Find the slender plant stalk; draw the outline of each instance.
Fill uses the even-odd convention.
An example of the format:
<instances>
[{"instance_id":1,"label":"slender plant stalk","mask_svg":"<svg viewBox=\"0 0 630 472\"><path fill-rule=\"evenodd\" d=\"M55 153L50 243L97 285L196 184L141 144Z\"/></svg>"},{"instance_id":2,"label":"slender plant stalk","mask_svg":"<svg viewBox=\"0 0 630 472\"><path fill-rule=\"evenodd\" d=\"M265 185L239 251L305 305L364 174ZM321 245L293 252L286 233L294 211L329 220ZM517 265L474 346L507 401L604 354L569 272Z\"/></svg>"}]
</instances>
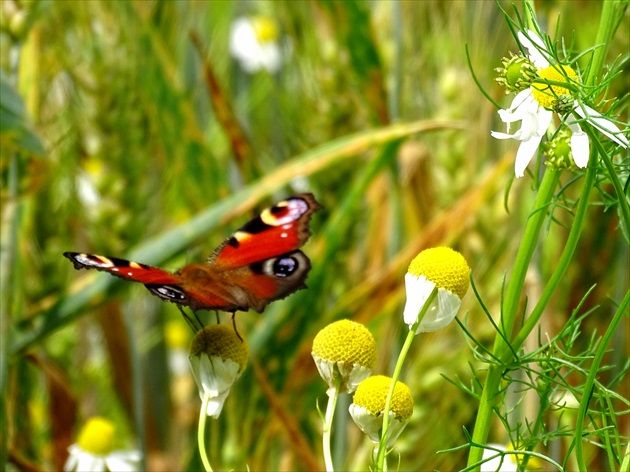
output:
<instances>
[{"instance_id":1,"label":"slender plant stalk","mask_svg":"<svg viewBox=\"0 0 630 472\"><path fill-rule=\"evenodd\" d=\"M334 470L330 444L331 440L332 424L335 410L339 393L339 388L341 379L339 376L337 383L334 388L329 389L328 394L329 397L325 416L325 420L323 430L323 451L326 469L329 472L333 472Z\"/></svg>"},{"instance_id":2,"label":"slender plant stalk","mask_svg":"<svg viewBox=\"0 0 630 472\"><path fill-rule=\"evenodd\" d=\"M431 293L427 299L420 312L417 320L410 328L404 343L399 354L388 392L383 412L383 422L380 441L377 454L376 467L376 472L384 472L387 467L386 461L387 449L387 436L389 425L389 413L396 383L400 375L405 358L416 335L416 331L422 320L436 297L439 289L435 286Z\"/></svg>"},{"instance_id":3,"label":"slender plant stalk","mask_svg":"<svg viewBox=\"0 0 630 472\"><path fill-rule=\"evenodd\" d=\"M543 178L534 206L534 212L528 220L523 239L517 254L513 272L506 291L501 320L501 328L505 336L509 339L516 319L517 311L527 270L535 249L540 231L547 216L547 208L553 198L555 189L559 179L559 174L556 170L547 169ZM499 397L499 388L503 369L503 365L490 365L487 378L482 394L478 413L472 438L473 444L486 444L492 418L492 414L497 405ZM507 344L502 336L497 334L495 341L493 352L494 357L501 358L505 355L511 353L511 346ZM470 452L468 462L469 467L480 462L484 449L473 446Z\"/></svg>"},{"instance_id":4,"label":"slender plant stalk","mask_svg":"<svg viewBox=\"0 0 630 472\"><path fill-rule=\"evenodd\" d=\"M583 388L583 392L578 411L574 437L575 445L575 452L579 470L588 470L583 453L583 433L584 421L592 395L596 378L602 361L606 353L618 326L624 316L627 316L630 303L630 290L628 290L611 321L600 343Z\"/></svg>"},{"instance_id":5,"label":"slender plant stalk","mask_svg":"<svg viewBox=\"0 0 630 472\"><path fill-rule=\"evenodd\" d=\"M200 409L200 413L197 440L198 438L198 446L200 455L205 472L212 472L212 468L209 461L208 456L206 449L205 432L206 421L208 416L206 412L210 397L208 394L204 394L202 404Z\"/></svg>"}]
</instances>

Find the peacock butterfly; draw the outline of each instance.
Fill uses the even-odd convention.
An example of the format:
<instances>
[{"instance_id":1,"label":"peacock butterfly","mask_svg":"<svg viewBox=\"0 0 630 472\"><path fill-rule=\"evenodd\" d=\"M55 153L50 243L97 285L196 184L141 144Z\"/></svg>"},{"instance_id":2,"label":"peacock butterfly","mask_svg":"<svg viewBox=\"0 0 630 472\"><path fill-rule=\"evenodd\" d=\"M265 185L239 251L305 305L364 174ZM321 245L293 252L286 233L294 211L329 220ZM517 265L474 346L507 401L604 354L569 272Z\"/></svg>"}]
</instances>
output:
<instances>
[{"instance_id":1,"label":"peacock butterfly","mask_svg":"<svg viewBox=\"0 0 630 472\"><path fill-rule=\"evenodd\" d=\"M271 302L285 297L298 290L306 287L305 280L311 267L308 257L299 249L310 236L308 225L311 215L321 207L311 193L292 196L277 203L244 225L225 241L211 254L206 263L189 264L174 273L139 263L122 259L82 253L66 252L62 254L73 262L75 269L94 269L107 272L115 276L141 283L154 295L164 300L177 304L179 308L187 306L194 310L220 310L230 312L253 310L260 312Z\"/></svg>"}]
</instances>

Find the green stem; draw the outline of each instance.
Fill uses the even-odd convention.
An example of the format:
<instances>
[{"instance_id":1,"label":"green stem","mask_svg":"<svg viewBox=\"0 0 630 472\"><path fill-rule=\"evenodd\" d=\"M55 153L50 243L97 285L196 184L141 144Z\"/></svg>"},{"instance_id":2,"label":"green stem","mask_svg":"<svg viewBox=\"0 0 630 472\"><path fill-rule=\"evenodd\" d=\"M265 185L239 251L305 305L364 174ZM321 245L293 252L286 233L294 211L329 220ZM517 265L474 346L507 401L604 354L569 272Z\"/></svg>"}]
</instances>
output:
<instances>
[{"instance_id":1,"label":"green stem","mask_svg":"<svg viewBox=\"0 0 630 472\"><path fill-rule=\"evenodd\" d=\"M562 280L571 261L577 247L589 206L589 196L594 186L596 178L597 170L596 166L591 165L587 169L583 188L579 200L573 224L563 251L552 275L546 285L542 293L540 298L534 308L512 343L513 350L518 351L525 341L528 336L536 326L556 289ZM508 362L511 352L507 352L499 359L503 362ZM591 155L591 163L595 157Z\"/></svg>"},{"instance_id":2,"label":"green stem","mask_svg":"<svg viewBox=\"0 0 630 472\"><path fill-rule=\"evenodd\" d=\"M416 335L416 331L422 320L425 316L438 294L438 288L435 286L431 293L425 302L419 314L418 318L410 328L397 360L391 381L383 412L383 423L381 431L381 436L377 454L376 467L376 472L384 472L387 466L386 461L387 439L387 435L389 424L389 413L396 383L400 375L405 358Z\"/></svg>"},{"instance_id":3,"label":"green stem","mask_svg":"<svg viewBox=\"0 0 630 472\"><path fill-rule=\"evenodd\" d=\"M595 44L597 47L594 51L591 66L588 71L585 83L588 86L593 85L603 68L610 42L616 31L627 7L627 3L619 0L605 0L602 5L602 10Z\"/></svg>"},{"instance_id":4,"label":"green stem","mask_svg":"<svg viewBox=\"0 0 630 472\"><path fill-rule=\"evenodd\" d=\"M329 397L325 416L325 420L323 428L323 453L325 462L326 470L330 472L334 471L330 443L333 418L339 393L339 389L341 382L341 376L338 377L337 385L329 389L327 393Z\"/></svg>"},{"instance_id":5,"label":"green stem","mask_svg":"<svg viewBox=\"0 0 630 472\"><path fill-rule=\"evenodd\" d=\"M200 455L205 472L212 472L212 468L209 461L208 456L206 449L205 434L205 429L207 417L208 416L206 412L210 397L207 393L205 393L203 399L200 412L198 431L198 446Z\"/></svg>"},{"instance_id":6,"label":"green stem","mask_svg":"<svg viewBox=\"0 0 630 472\"><path fill-rule=\"evenodd\" d=\"M507 287L501 318L501 328L505 337L510 340L516 318L517 312L526 274L537 243L540 231L547 216L547 207L552 200L559 178L559 172L547 169L540 186L534 205L535 210L528 220L522 242L517 254L513 272ZM487 379L482 394L472 439L472 444L486 445L492 417L492 413L498 403L501 378L504 369L502 365L492 365L489 369ZM500 359L512 353L511 347L500 334L496 335L493 351L494 357ZM469 468L481 460L483 452L483 448L472 446L470 452L468 462Z\"/></svg>"},{"instance_id":7,"label":"green stem","mask_svg":"<svg viewBox=\"0 0 630 472\"><path fill-rule=\"evenodd\" d=\"M579 470L588 470L583 455L583 431L584 421L593 392L596 376L604 356L620 322L628 313L628 308L630 305L630 289L626 293L605 333L599 346L583 388L582 396L578 410L575 431L575 451Z\"/></svg>"}]
</instances>

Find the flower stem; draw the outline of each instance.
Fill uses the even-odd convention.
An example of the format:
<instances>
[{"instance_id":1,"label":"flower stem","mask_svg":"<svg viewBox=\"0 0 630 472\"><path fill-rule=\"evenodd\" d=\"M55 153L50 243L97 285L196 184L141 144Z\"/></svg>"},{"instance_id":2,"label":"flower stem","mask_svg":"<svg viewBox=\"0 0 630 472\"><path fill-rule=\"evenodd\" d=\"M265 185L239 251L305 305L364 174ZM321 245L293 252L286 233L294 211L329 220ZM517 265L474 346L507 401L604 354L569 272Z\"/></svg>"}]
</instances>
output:
<instances>
[{"instance_id":1,"label":"flower stem","mask_svg":"<svg viewBox=\"0 0 630 472\"><path fill-rule=\"evenodd\" d=\"M338 377L336 385L328 390L328 401L323 429L323 453L325 462L326 470L330 472L334 471L330 444L332 427L333 418L339 393L339 389L341 381L341 377Z\"/></svg>"},{"instance_id":2,"label":"flower stem","mask_svg":"<svg viewBox=\"0 0 630 472\"><path fill-rule=\"evenodd\" d=\"M559 171L547 169L541 183L534 205L534 209L527 223L522 242L517 254L513 272L507 287L501 317L501 327L503 335L497 333L493 350L493 357L500 359L511 353L513 348L504 340L511 338L526 274L532 257L537 244L540 231L547 216L547 207L552 200L559 178ZM480 405L472 437L472 445L468 460L468 467L472 466L480 461L483 453L483 449L474 445L486 445L492 418L492 414L498 403L500 396L499 388L504 367L500 364L490 365L480 401Z\"/></svg>"},{"instance_id":3,"label":"flower stem","mask_svg":"<svg viewBox=\"0 0 630 472\"><path fill-rule=\"evenodd\" d=\"M578 244L584 222L585 222L589 205L589 195L595 183L597 171L596 166L589 166L586 172L584 184L579 200L573 224L563 251L557 263L554 271L544 289L537 303L512 343L512 349L518 350L535 327L540 319L553 294L563 278ZM510 353L506 351L500 359L503 362L508 362ZM594 159L592 155L590 159Z\"/></svg>"},{"instance_id":4,"label":"flower stem","mask_svg":"<svg viewBox=\"0 0 630 472\"><path fill-rule=\"evenodd\" d=\"M436 285L424 304L415 323L410 328L404 343L399 354L388 392L383 412L383 422L380 441L378 448L376 463L376 472L384 472L387 467L386 461L387 447L387 435L389 424L389 413L396 383L402 369L404 361L416 334L416 330L437 296L438 290Z\"/></svg>"},{"instance_id":5,"label":"flower stem","mask_svg":"<svg viewBox=\"0 0 630 472\"><path fill-rule=\"evenodd\" d=\"M206 449L205 436L205 428L207 416L206 410L210 399L210 396L206 393L203 398L202 404L200 409L200 413L198 431L198 446L200 455L204 468L205 472L212 472L212 468L209 461Z\"/></svg>"}]
</instances>

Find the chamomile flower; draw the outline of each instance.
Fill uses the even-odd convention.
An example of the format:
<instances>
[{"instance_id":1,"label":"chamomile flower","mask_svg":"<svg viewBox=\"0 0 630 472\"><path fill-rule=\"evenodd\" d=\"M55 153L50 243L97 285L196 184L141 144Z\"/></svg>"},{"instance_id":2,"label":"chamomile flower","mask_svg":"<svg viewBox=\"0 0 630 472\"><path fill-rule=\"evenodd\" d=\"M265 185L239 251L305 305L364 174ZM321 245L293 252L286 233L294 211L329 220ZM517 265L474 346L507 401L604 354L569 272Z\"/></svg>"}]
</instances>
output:
<instances>
[{"instance_id":1,"label":"chamomile flower","mask_svg":"<svg viewBox=\"0 0 630 472\"><path fill-rule=\"evenodd\" d=\"M349 408L349 413L357 425L370 439L374 444L378 444L380 439L386 400L392 379L381 375L367 377L359 385L353 397L353 401ZM389 447L393 444L405 427L413 412L413 398L410 390L404 383L396 381L389 411L389 420L387 434L387 446Z\"/></svg>"},{"instance_id":2,"label":"chamomile flower","mask_svg":"<svg viewBox=\"0 0 630 472\"><path fill-rule=\"evenodd\" d=\"M271 18L260 16L254 17L240 17L235 20L231 27L229 46L230 52L245 72L254 73L262 69L272 74L278 72L282 64L282 56L278 41L279 35L277 26Z\"/></svg>"},{"instance_id":3,"label":"chamomile flower","mask_svg":"<svg viewBox=\"0 0 630 472\"><path fill-rule=\"evenodd\" d=\"M360 382L370 375L376 361L376 343L374 338L367 328L361 324L350 320L345 319L329 324L315 336L311 353L320 374L330 387L329 396L339 384L339 393L352 393Z\"/></svg>"},{"instance_id":4,"label":"chamomile flower","mask_svg":"<svg viewBox=\"0 0 630 472\"><path fill-rule=\"evenodd\" d=\"M231 327L220 325L208 325L194 336L189 352L189 361L198 387L200 398L207 403L206 415L216 418L219 416L232 385L240 376L245 369L249 353L248 345L240 339Z\"/></svg>"},{"instance_id":5,"label":"chamomile flower","mask_svg":"<svg viewBox=\"0 0 630 472\"><path fill-rule=\"evenodd\" d=\"M424 250L413 259L405 276L405 283L407 299L403 314L404 321L411 328L417 324L420 313L432 294L433 290L437 287L437 294L416 329L416 333L436 331L450 323L454 318L461 304L461 300L468 289L470 269L464 257L459 253L448 247L438 247Z\"/></svg>"},{"instance_id":6,"label":"chamomile flower","mask_svg":"<svg viewBox=\"0 0 630 472\"><path fill-rule=\"evenodd\" d=\"M117 471L123 472L140 470L141 452L136 450L126 451L117 451L113 450L115 430L114 425L106 419L98 417L93 417L88 420L79 433L77 441L68 448L69 456L64 466L65 472L76 471L90 471L94 472Z\"/></svg>"},{"instance_id":7,"label":"chamomile flower","mask_svg":"<svg viewBox=\"0 0 630 472\"><path fill-rule=\"evenodd\" d=\"M555 63L543 40L534 31L528 30L526 34L518 31L518 40L528 53L528 60L536 68L539 81L531 80L531 76L526 74L526 80L519 82L525 87L516 95L508 109L498 111L500 118L507 126L507 133L492 131L491 135L498 139L514 139L520 142L515 161L515 177L522 177L526 168L536 153L552 122L554 111L571 130L570 142L573 160L578 167L583 168L588 164L589 154L589 137L581 128L579 123L585 121L624 148L628 148L628 141L615 124L592 108L574 98L570 88L580 87L580 79L576 71L569 66ZM510 124L521 121L521 128L510 135ZM531 72L531 68L524 68L525 72ZM512 79L511 83L519 83ZM564 83L567 87L557 84Z\"/></svg>"}]
</instances>

